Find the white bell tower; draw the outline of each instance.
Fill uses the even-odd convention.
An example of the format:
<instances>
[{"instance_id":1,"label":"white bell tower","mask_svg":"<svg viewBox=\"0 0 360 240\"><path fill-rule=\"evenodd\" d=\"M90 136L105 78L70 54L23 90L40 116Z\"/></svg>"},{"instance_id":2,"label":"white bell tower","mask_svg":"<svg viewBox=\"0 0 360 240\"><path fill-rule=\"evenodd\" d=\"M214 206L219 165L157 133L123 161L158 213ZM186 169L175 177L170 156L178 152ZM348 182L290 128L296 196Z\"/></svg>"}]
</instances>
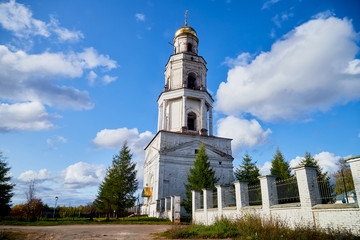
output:
<instances>
[{"instance_id":1,"label":"white bell tower","mask_svg":"<svg viewBox=\"0 0 360 240\"><path fill-rule=\"evenodd\" d=\"M211 166L215 171L216 178L220 180L215 184L230 184L233 180L233 172L231 144L231 139L217 137L213 135L212 105L214 100L207 91L206 72L207 74L206 61L198 53L198 45L199 41L195 30L187 25L187 19L185 25L177 30L173 41L174 47L174 54L169 57L165 72L165 86L157 101L159 106L158 113L158 132L145 148L144 183L142 214L157 217L163 217L163 209L160 205L168 197L179 194L183 199L187 193L184 185L187 181L187 176L201 144L204 143L206 154L208 155ZM184 213L182 208L181 213Z\"/></svg>"},{"instance_id":2,"label":"white bell tower","mask_svg":"<svg viewBox=\"0 0 360 240\"><path fill-rule=\"evenodd\" d=\"M213 135L212 111L212 106L213 100L211 96L207 91L206 84L206 61L200 56L198 56L198 45L199 41L195 30L187 25L187 19L185 25L176 31L174 41L174 54L170 57L166 66L165 75L165 83L164 90L157 101L159 106L158 125L158 131L162 130L174 132L179 132L203 135Z\"/></svg>"}]
</instances>

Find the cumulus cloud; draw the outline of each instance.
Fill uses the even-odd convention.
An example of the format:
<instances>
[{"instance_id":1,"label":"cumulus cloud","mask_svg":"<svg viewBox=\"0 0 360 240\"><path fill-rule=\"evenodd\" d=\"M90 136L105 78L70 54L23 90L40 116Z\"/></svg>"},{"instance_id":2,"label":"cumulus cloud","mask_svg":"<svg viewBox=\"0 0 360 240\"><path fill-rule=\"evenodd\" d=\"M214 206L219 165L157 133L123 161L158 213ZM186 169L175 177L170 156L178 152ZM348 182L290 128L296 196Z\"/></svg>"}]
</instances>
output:
<instances>
[{"instance_id":1,"label":"cumulus cloud","mask_svg":"<svg viewBox=\"0 0 360 240\"><path fill-rule=\"evenodd\" d=\"M5 2L0 4L0 23L4 29L6 29L14 33L14 35L21 38L38 35L44 37L48 37L55 33L59 39L64 41L69 40L76 41L83 38L83 34L79 31L71 31L65 28L59 26L59 22L53 17L51 17L51 21L48 23L37 19L33 17L32 11L24 5L19 3L16 3L15 0L10 0L9 2Z\"/></svg>"},{"instance_id":2,"label":"cumulus cloud","mask_svg":"<svg viewBox=\"0 0 360 240\"><path fill-rule=\"evenodd\" d=\"M137 128L130 129L126 128L120 128L116 129L104 129L97 133L95 139L93 139L93 143L99 148L105 148L120 149L123 145L125 141L133 153L137 154L142 153L146 145L147 145L154 135L150 131L146 131L139 134L139 132Z\"/></svg>"},{"instance_id":3,"label":"cumulus cloud","mask_svg":"<svg viewBox=\"0 0 360 240\"><path fill-rule=\"evenodd\" d=\"M0 103L0 132L3 131L22 130L26 131L41 130L45 130L53 128L54 126L51 121L59 116L55 115L51 115L47 113L44 106L38 102L27 102L25 103L18 103L12 104Z\"/></svg>"},{"instance_id":4,"label":"cumulus cloud","mask_svg":"<svg viewBox=\"0 0 360 240\"><path fill-rule=\"evenodd\" d=\"M107 56L100 54L93 48L88 48L81 52L77 53L71 52L67 54L45 52L41 54L28 54L22 51L13 52L5 46L0 45L0 97L13 101L37 101L47 105L62 108L85 109L91 109L93 105L86 91L81 91L73 87L65 86L59 86L54 83L54 80L60 77L72 78L81 77L85 69L92 69L96 67L102 67L108 69L116 68L116 62L112 60Z\"/></svg>"},{"instance_id":5,"label":"cumulus cloud","mask_svg":"<svg viewBox=\"0 0 360 240\"><path fill-rule=\"evenodd\" d=\"M265 175L269 175L271 174L270 170L272 166L271 162L265 162L263 166L257 166L259 167L259 171L260 175L265 176Z\"/></svg>"},{"instance_id":6,"label":"cumulus cloud","mask_svg":"<svg viewBox=\"0 0 360 240\"><path fill-rule=\"evenodd\" d=\"M135 14L135 17L137 21L143 21L144 23L145 19L145 15L140 13L136 13L138 14Z\"/></svg>"},{"instance_id":7,"label":"cumulus cloud","mask_svg":"<svg viewBox=\"0 0 360 240\"><path fill-rule=\"evenodd\" d=\"M330 174L331 174L335 173L338 169L339 168L337 164L339 160L343 159L344 157L339 156L335 156L335 154L328 152L320 152L322 153L315 154L313 157L314 159L318 161L319 166L325 171L326 171ZM298 166L300 163L304 158L304 157L297 156L296 158L291 160L289 165L290 165L291 168Z\"/></svg>"},{"instance_id":8,"label":"cumulus cloud","mask_svg":"<svg viewBox=\"0 0 360 240\"><path fill-rule=\"evenodd\" d=\"M360 73L359 59L354 59L359 50L356 41L357 35L350 20L333 17L313 19L297 27L273 44L269 52L262 52L246 65L247 54L242 54L240 63L228 71L227 82L222 82L217 92L215 108L227 114L251 113L255 117L265 121L288 120L301 119L316 111L325 111L336 105L360 99Z\"/></svg>"},{"instance_id":9,"label":"cumulus cloud","mask_svg":"<svg viewBox=\"0 0 360 240\"><path fill-rule=\"evenodd\" d=\"M51 176L51 174L49 170L45 169L41 169L37 174L34 170L29 170L20 174L18 178L18 180L22 181L23 182L28 182L33 180L37 182L41 182L43 181L50 180Z\"/></svg>"},{"instance_id":10,"label":"cumulus cloud","mask_svg":"<svg viewBox=\"0 0 360 240\"><path fill-rule=\"evenodd\" d=\"M242 119L232 116L228 116L228 117L218 120L217 125L217 132L220 137L232 138L232 148L234 152L240 151L243 147L247 146L249 147L258 146L264 144L268 141L268 137L271 133L271 129L264 130L259 123L259 122L254 119L250 120Z\"/></svg>"},{"instance_id":11,"label":"cumulus cloud","mask_svg":"<svg viewBox=\"0 0 360 240\"><path fill-rule=\"evenodd\" d=\"M80 188L88 186L96 186L102 182L105 176L105 171L106 173L105 167L102 165L94 165L83 162L79 162L72 165L71 165L64 170L62 174L64 178L64 183L66 187L71 188Z\"/></svg>"},{"instance_id":12,"label":"cumulus cloud","mask_svg":"<svg viewBox=\"0 0 360 240\"><path fill-rule=\"evenodd\" d=\"M155 135L148 131L139 133L138 129L119 128L117 129L104 129L97 133L96 137L93 140L93 142L97 148L107 148L116 149L120 150L126 140L129 149L130 148L131 152L135 154L133 160L136 164L137 178L140 182L140 187L143 179L143 166L145 157L145 153L144 149L153 137Z\"/></svg>"}]
</instances>

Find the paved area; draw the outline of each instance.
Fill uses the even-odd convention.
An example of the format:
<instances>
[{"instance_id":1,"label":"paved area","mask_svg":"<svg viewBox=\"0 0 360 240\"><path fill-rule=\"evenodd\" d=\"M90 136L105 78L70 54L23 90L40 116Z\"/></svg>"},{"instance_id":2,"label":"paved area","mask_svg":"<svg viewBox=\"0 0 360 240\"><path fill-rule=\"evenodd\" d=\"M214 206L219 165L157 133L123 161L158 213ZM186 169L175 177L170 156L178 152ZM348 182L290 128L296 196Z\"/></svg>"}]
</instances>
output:
<instances>
[{"instance_id":1,"label":"paved area","mask_svg":"<svg viewBox=\"0 0 360 240\"><path fill-rule=\"evenodd\" d=\"M25 239L38 240L82 240L103 239L110 240L108 239L121 240L136 240L159 239L151 233L159 233L171 228L171 225L128 225L108 224L104 225L96 224L92 224L88 225L69 225L47 226L0 226L0 231L10 231L27 233Z\"/></svg>"}]
</instances>

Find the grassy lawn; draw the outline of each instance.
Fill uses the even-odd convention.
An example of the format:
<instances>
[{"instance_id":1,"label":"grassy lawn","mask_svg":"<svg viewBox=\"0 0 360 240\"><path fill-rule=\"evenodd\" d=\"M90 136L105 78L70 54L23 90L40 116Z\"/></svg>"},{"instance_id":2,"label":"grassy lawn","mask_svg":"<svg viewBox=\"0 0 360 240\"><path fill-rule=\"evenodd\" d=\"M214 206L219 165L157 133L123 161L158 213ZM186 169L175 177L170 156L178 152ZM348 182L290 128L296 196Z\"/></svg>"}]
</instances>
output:
<instances>
[{"instance_id":1,"label":"grassy lawn","mask_svg":"<svg viewBox=\"0 0 360 240\"><path fill-rule=\"evenodd\" d=\"M126 218L112 219L108 221L104 218L96 218L92 221L87 218L59 218L56 220L50 219L46 220L32 221L34 222L29 221L11 220L4 220L0 221L0 225L5 225L38 226L46 226L59 225L82 224L171 224L170 220L165 219L161 219L149 217L124 217Z\"/></svg>"},{"instance_id":2,"label":"grassy lawn","mask_svg":"<svg viewBox=\"0 0 360 240\"><path fill-rule=\"evenodd\" d=\"M159 237L163 237L171 239L190 239L225 238L251 240L282 240L286 239L293 240L309 240L307 239L316 240L331 240L340 239L344 240L351 239L360 239L360 236L355 236L348 232L331 229L323 230L310 227L303 227L299 226L294 229L290 229L286 224L277 221L271 220L266 221L254 216L249 216L235 221L231 221L227 219L223 219L216 221L216 223L210 226L197 225L193 224L188 226L183 226L175 225L169 230L158 235Z\"/></svg>"}]
</instances>

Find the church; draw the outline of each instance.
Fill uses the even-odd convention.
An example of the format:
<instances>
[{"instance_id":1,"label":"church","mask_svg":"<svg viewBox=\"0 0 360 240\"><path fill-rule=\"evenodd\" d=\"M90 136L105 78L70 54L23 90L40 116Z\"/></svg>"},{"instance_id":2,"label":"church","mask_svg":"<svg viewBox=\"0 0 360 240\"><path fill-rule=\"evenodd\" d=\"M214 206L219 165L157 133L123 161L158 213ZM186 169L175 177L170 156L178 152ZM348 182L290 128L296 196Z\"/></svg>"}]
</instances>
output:
<instances>
[{"instance_id":1,"label":"church","mask_svg":"<svg viewBox=\"0 0 360 240\"><path fill-rule=\"evenodd\" d=\"M215 171L216 177L220 179L216 184L230 184L233 180L233 160L230 139L213 136L213 118L212 105L214 100L207 90L207 73L206 62L203 57L198 55L198 47L199 41L196 31L188 25L185 19L185 25L177 30L173 39L174 53L170 57L166 65L165 76L165 84L162 92L157 100L158 106L158 116L157 133L145 148L143 206L147 215L156 217L156 201L176 194L184 198L186 191L184 185L187 180L187 176L202 142L203 142L212 167Z\"/></svg>"}]
</instances>

